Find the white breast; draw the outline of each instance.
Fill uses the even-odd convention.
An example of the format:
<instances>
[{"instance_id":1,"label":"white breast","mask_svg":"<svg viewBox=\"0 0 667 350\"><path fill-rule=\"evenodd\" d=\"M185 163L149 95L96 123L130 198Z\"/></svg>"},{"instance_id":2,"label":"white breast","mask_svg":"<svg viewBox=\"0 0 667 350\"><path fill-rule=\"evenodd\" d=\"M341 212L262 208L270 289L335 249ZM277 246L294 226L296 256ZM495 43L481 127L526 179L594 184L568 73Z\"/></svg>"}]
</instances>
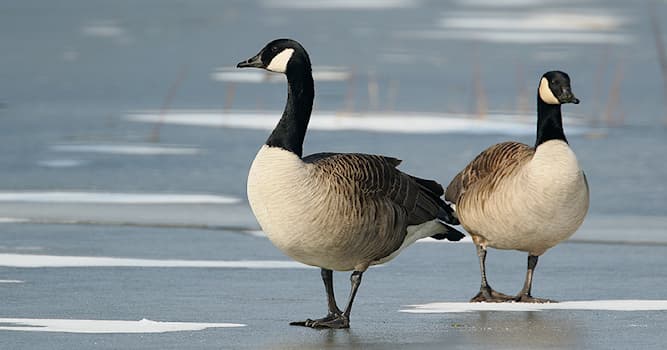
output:
<instances>
[{"instance_id":1,"label":"white breast","mask_svg":"<svg viewBox=\"0 0 667 350\"><path fill-rule=\"evenodd\" d=\"M340 241L347 239L340 230L342 225L335 219L331 220L332 213L327 200L331 199L326 192L326 186L316 183L311 175L312 165L303 162L296 154L277 147L263 145L253 162L248 177L247 192L250 205L261 227L273 244L290 257L305 264L337 270L351 270L356 266L354 251L344 250L345 245Z\"/></svg>"},{"instance_id":2,"label":"white breast","mask_svg":"<svg viewBox=\"0 0 667 350\"><path fill-rule=\"evenodd\" d=\"M252 164L248 177L247 192L250 205L261 227L274 244L289 255L293 255L290 247L298 245L298 240L303 238L301 233L297 231L301 225L295 224L303 221L304 205L308 205L306 197L309 192L304 186L308 186L306 165L296 154L277 147L271 147L264 145L257 154Z\"/></svg>"},{"instance_id":3,"label":"white breast","mask_svg":"<svg viewBox=\"0 0 667 350\"><path fill-rule=\"evenodd\" d=\"M582 223L587 211L589 202L588 190L583 173L573 152L564 141L552 140L539 145L532 160L519 170L500 183L494 192L488 195L484 208L474 208L465 218L464 226L472 232L477 233L485 238L488 246L503 249L513 249L527 251L535 255L540 255L548 249L571 236Z\"/></svg>"}]
</instances>

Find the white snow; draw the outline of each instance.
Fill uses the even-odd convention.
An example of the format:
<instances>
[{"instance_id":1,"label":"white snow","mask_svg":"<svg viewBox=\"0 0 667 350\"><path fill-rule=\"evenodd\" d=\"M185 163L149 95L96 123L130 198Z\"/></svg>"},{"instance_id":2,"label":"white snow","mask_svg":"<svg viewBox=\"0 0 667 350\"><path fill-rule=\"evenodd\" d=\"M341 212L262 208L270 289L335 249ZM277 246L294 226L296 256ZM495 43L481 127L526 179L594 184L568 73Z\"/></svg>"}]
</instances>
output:
<instances>
[{"instance_id":1,"label":"white snow","mask_svg":"<svg viewBox=\"0 0 667 350\"><path fill-rule=\"evenodd\" d=\"M626 44L633 42L632 36L623 34L591 32L571 32L563 31L537 32L504 31L498 30L478 31L476 30L426 30L422 31L408 31L398 32L397 36L401 38L424 39L445 40L449 39L456 40L474 40L495 43L532 44Z\"/></svg>"},{"instance_id":2,"label":"white snow","mask_svg":"<svg viewBox=\"0 0 667 350\"><path fill-rule=\"evenodd\" d=\"M262 2L265 7L273 8L296 9L319 10L324 10L347 9L351 10L368 9L410 8L418 6L420 2L417 0L263 0Z\"/></svg>"},{"instance_id":3,"label":"white snow","mask_svg":"<svg viewBox=\"0 0 667 350\"><path fill-rule=\"evenodd\" d=\"M21 331L44 332L85 333L160 333L182 331L194 331L203 330L209 328L227 328L244 327L244 324L230 323L206 323L184 322L163 322L144 319L137 321L111 320L62 319L41 319L19 318L0 318L0 330Z\"/></svg>"},{"instance_id":4,"label":"white snow","mask_svg":"<svg viewBox=\"0 0 667 350\"><path fill-rule=\"evenodd\" d=\"M101 153L111 154L134 155L192 155L201 153L200 149L196 147L166 146L160 146L141 144L64 144L50 146L53 151L68 152ZM159 118L155 120L159 123Z\"/></svg>"},{"instance_id":5,"label":"white snow","mask_svg":"<svg viewBox=\"0 0 667 350\"><path fill-rule=\"evenodd\" d=\"M80 160L72 159L50 159L46 160L38 161L38 165L51 168L64 168L80 166L86 162Z\"/></svg>"},{"instance_id":6,"label":"white snow","mask_svg":"<svg viewBox=\"0 0 667 350\"><path fill-rule=\"evenodd\" d=\"M344 130L357 130L373 132L381 132L423 134L455 133L480 134L532 135L536 132L534 122L521 122L526 120L534 121L534 116L525 116L506 114L493 114L482 119L462 114L396 113L341 114L334 112L315 112L310 121L309 130L339 131ZM130 113L124 118L135 122L154 123L160 121L167 124L184 125L206 127L220 127L250 129L269 130L273 129L279 120L281 112L230 111L226 113L221 111L205 110L176 110L162 116L156 111L149 110ZM567 125L578 123L570 118L566 118L568 135L584 133L589 128L579 125Z\"/></svg>"},{"instance_id":7,"label":"white snow","mask_svg":"<svg viewBox=\"0 0 667 350\"><path fill-rule=\"evenodd\" d=\"M433 303L418 305L408 305L406 309L399 310L400 312L415 313L456 313L480 311L504 311L508 312L527 311L562 310L584 310L623 311L656 311L667 310L667 300L592 300L588 301L570 301L555 303L536 304L530 303L479 303L457 302L447 302Z\"/></svg>"},{"instance_id":8,"label":"white snow","mask_svg":"<svg viewBox=\"0 0 667 350\"><path fill-rule=\"evenodd\" d=\"M552 2L545 0L505 0L501 1L495 0L455 0L456 3L463 5L478 7L520 7L535 6L549 4Z\"/></svg>"},{"instance_id":9,"label":"white snow","mask_svg":"<svg viewBox=\"0 0 667 350\"><path fill-rule=\"evenodd\" d=\"M445 12L437 24L442 29L428 30L410 30L397 32L396 36L400 38L432 39L439 40L472 40L495 43L530 44L540 44L545 45L557 43L562 44L627 44L632 42L636 39L623 28L630 21L627 17L598 8L584 8L573 10L569 8L545 10L538 9L520 12L510 8L505 10L450 11ZM521 0L512 5L519 6L532 5L528 3L522 5ZM503 7L503 2L497 2L497 7Z\"/></svg>"},{"instance_id":10,"label":"white snow","mask_svg":"<svg viewBox=\"0 0 667 350\"><path fill-rule=\"evenodd\" d=\"M30 268L59 267L163 267L174 268L178 267L197 268L235 268L258 269L303 268L310 268L312 267L293 261L263 260L205 260L151 259L108 257L74 256L38 255L30 254L0 254L0 266L7 267Z\"/></svg>"},{"instance_id":11,"label":"white snow","mask_svg":"<svg viewBox=\"0 0 667 350\"><path fill-rule=\"evenodd\" d=\"M579 31L608 31L617 29L626 22L623 18L611 14L599 13L592 14L561 12L531 12L524 14L519 14L507 12L448 12L446 17L440 20L440 26L449 29L477 29L499 31L497 30L536 31L574 32Z\"/></svg>"},{"instance_id":12,"label":"white snow","mask_svg":"<svg viewBox=\"0 0 667 350\"><path fill-rule=\"evenodd\" d=\"M108 38L112 38L116 39L124 37L126 35L125 30L118 25L116 21L110 20L96 20L90 22L83 25L81 29L81 33L86 36L95 37Z\"/></svg>"},{"instance_id":13,"label":"white snow","mask_svg":"<svg viewBox=\"0 0 667 350\"><path fill-rule=\"evenodd\" d=\"M247 230L243 232L246 233L252 236L256 237L260 237L265 238L267 237L265 233L261 230Z\"/></svg>"},{"instance_id":14,"label":"white snow","mask_svg":"<svg viewBox=\"0 0 667 350\"><path fill-rule=\"evenodd\" d=\"M0 283L13 284L17 284L24 283L24 281L19 280L1 279L0 278Z\"/></svg>"},{"instance_id":15,"label":"white snow","mask_svg":"<svg viewBox=\"0 0 667 350\"><path fill-rule=\"evenodd\" d=\"M22 218L4 217L0 217L0 223L20 223L27 222L30 220Z\"/></svg>"},{"instance_id":16,"label":"white snow","mask_svg":"<svg viewBox=\"0 0 667 350\"><path fill-rule=\"evenodd\" d=\"M75 192L56 191L52 192L0 192L0 202L29 202L52 203L82 203L127 204L231 204L240 202L239 198L229 196L225 196L204 194L173 194L151 193L124 193L102 192ZM10 218L0 218L0 222L6 222L2 220L15 220L7 222L20 222L25 220Z\"/></svg>"}]
</instances>

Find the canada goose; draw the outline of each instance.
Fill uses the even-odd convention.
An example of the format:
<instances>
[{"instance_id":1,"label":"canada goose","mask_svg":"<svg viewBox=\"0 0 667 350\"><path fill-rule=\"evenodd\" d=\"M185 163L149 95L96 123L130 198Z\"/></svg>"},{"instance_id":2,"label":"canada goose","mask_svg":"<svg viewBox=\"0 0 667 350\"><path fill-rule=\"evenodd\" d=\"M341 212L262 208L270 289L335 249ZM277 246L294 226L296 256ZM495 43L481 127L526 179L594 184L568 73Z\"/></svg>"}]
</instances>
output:
<instances>
[{"instance_id":1,"label":"canada goose","mask_svg":"<svg viewBox=\"0 0 667 350\"><path fill-rule=\"evenodd\" d=\"M454 204L455 212L462 225L470 234L476 246L481 270L481 291L470 301L475 302L485 301L494 302L510 301L533 302L550 302L550 300L531 297L532 278L538 259L545 251L571 236L582 223L587 212L589 203L589 191L587 181L574 153L568 145L562 126L561 103L579 104L579 100L572 94L568 75L560 71L549 71L541 77L537 94L537 135L534 148L518 142L505 142L494 145L485 150L456 175L447 188L445 198L449 202ZM485 270L486 247L518 250L528 252L528 265L525 283L519 294L513 297L495 291L488 285Z\"/></svg>"},{"instance_id":2,"label":"canada goose","mask_svg":"<svg viewBox=\"0 0 667 350\"><path fill-rule=\"evenodd\" d=\"M260 225L274 245L291 258L308 265L320 267L328 300L328 314L323 318L290 323L296 325L317 328L348 328L351 307L363 274L369 266L389 261L403 249L418 239L430 236L440 239L460 240L464 235L443 223L458 224L451 209L440 197L445 193L439 183L410 176L396 169L401 160L384 156L363 154L320 153L302 157L302 147L311 113L314 96L314 87L309 56L298 42L288 39L278 39L269 43L256 55L238 64L238 68L253 67L286 74L288 84L287 102L281 118L266 142L258 152L250 168L247 185L249 203ZM335 301L332 276L333 271L351 271L351 292L345 309L341 312Z\"/></svg>"}]
</instances>

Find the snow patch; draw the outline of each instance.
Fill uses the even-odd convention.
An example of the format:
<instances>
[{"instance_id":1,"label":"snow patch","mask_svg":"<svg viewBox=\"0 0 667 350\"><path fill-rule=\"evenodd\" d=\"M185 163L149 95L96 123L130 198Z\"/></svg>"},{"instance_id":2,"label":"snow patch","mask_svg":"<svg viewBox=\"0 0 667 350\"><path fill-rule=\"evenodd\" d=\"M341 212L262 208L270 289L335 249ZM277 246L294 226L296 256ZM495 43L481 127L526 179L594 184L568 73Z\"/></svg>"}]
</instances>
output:
<instances>
[{"instance_id":1,"label":"snow patch","mask_svg":"<svg viewBox=\"0 0 667 350\"><path fill-rule=\"evenodd\" d=\"M456 12L448 13L446 17L440 20L440 27L451 29L471 29L494 30L541 31L573 32L580 31L608 31L618 29L627 21L620 17L609 14L591 14L559 12L516 14L489 12L491 13L479 12Z\"/></svg>"},{"instance_id":2,"label":"snow patch","mask_svg":"<svg viewBox=\"0 0 667 350\"><path fill-rule=\"evenodd\" d=\"M534 120L534 116L526 116L507 114L492 114L483 119L463 114L445 114L411 113L393 114L387 113L343 114L333 112L315 112L309 124L309 130L337 131L346 130L356 130L372 132L382 132L420 134L460 133L473 134L535 135L535 123L522 122L519 120ZM130 113L125 118L132 122L154 123L160 121L169 124L209 127L221 127L264 130L270 130L274 128L280 116L281 112L262 112L242 111L220 112L208 110L186 110L174 111L163 115L156 111L149 110ZM581 125L567 125L568 135L581 134L590 129ZM566 124L578 124L573 120L566 117Z\"/></svg>"},{"instance_id":3,"label":"snow patch","mask_svg":"<svg viewBox=\"0 0 667 350\"><path fill-rule=\"evenodd\" d=\"M555 303L536 304L528 303L483 303L451 302L433 303L417 305L407 305L408 308L400 310L400 312L413 313L457 313L481 311L503 311L508 312L531 311L559 310L606 311L658 311L667 310L667 300L592 300L588 301L570 301Z\"/></svg>"},{"instance_id":4,"label":"snow patch","mask_svg":"<svg viewBox=\"0 0 667 350\"><path fill-rule=\"evenodd\" d=\"M247 230L243 232L246 233L252 236L256 237L260 237L265 238L267 237L265 233L261 230Z\"/></svg>"},{"instance_id":5,"label":"snow patch","mask_svg":"<svg viewBox=\"0 0 667 350\"><path fill-rule=\"evenodd\" d=\"M43 160L36 163L41 166L52 168L66 168L80 166L86 162L80 160L72 159L53 159L49 160Z\"/></svg>"},{"instance_id":6,"label":"snow patch","mask_svg":"<svg viewBox=\"0 0 667 350\"><path fill-rule=\"evenodd\" d=\"M264 83L268 82L279 83L286 83L286 78L284 74L277 74L261 70L240 70L233 67L231 68L218 68L211 76L212 79L217 81L247 83ZM313 79L316 81L325 81L329 82L338 81L347 81L351 76L350 72L341 67L327 66L313 66Z\"/></svg>"},{"instance_id":7,"label":"snow patch","mask_svg":"<svg viewBox=\"0 0 667 350\"><path fill-rule=\"evenodd\" d=\"M542 9L518 13L514 10L460 11L449 11L437 22L441 30L425 30L403 31L395 33L400 38L432 39L439 40L471 40L495 43L530 44L540 44L545 45L557 43L564 44L627 44L634 41L634 37L626 32L623 27L630 21L627 17L612 13L599 9L591 8L574 11L567 9L548 11ZM500 8L504 2L497 2Z\"/></svg>"},{"instance_id":8,"label":"snow patch","mask_svg":"<svg viewBox=\"0 0 667 350\"><path fill-rule=\"evenodd\" d=\"M305 268L310 268L312 267L293 261L263 260L230 260L226 261L214 260L187 260L167 259L163 260L153 259L126 258L112 257L65 256L21 254L0 254L0 266L8 267L29 268L62 267L161 267L174 268L178 267L195 268L234 268L257 269Z\"/></svg>"},{"instance_id":9,"label":"snow patch","mask_svg":"<svg viewBox=\"0 0 667 350\"><path fill-rule=\"evenodd\" d=\"M24 283L24 281L18 280L0 279L0 284L4 284L2 283L9 284L17 284Z\"/></svg>"},{"instance_id":10,"label":"snow patch","mask_svg":"<svg viewBox=\"0 0 667 350\"><path fill-rule=\"evenodd\" d=\"M542 44L546 45L551 44L627 44L633 41L631 36L623 34L588 32L570 32L562 31L540 32L498 31L494 30L482 31L447 30L427 30L423 31L406 31L397 33L397 37L411 39L458 40L472 40L495 43L530 44Z\"/></svg>"},{"instance_id":11,"label":"snow patch","mask_svg":"<svg viewBox=\"0 0 667 350\"><path fill-rule=\"evenodd\" d=\"M375 10L395 8L407 8L416 7L421 3L417 0L263 0L262 3L265 7L272 8L292 9L313 10L339 10L343 9L348 10L375 9Z\"/></svg>"},{"instance_id":12,"label":"snow patch","mask_svg":"<svg viewBox=\"0 0 667 350\"><path fill-rule=\"evenodd\" d=\"M22 218L4 217L0 217L0 223L22 223L30 221L27 219Z\"/></svg>"},{"instance_id":13,"label":"snow patch","mask_svg":"<svg viewBox=\"0 0 667 350\"><path fill-rule=\"evenodd\" d=\"M493 0L455 0L456 3L463 5L481 7L520 7L535 6L549 4L550 2L546 0L505 0L501 1Z\"/></svg>"},{"instance_id":14,"label":"snow patch","mask_svg":"<svg viewBox=\"0 0 667 350\"><path fill-rule=\"evenodd\" d=\"M52 192L0 192L0 202L29 202L52 203L87 203L110 204L232 204L240 202L240 199L234 197L228 196L197 194L165 194L143 193L121 193L99 192L73 192L56 191ZM28 221L23 219L5 218L0 218L0 222L17 222Z\"/></svg>"},{"instance_id":15,"label":"snow patch","mask_svg":"<svg viewBox=\"0 0 667 350\"><path fill-rule=\"evenodd\" d=\"M246 326L245 324L229 323L205 323L183 322L163 322L144 319L137 321L109 320L88 320L66 319L40 319L18 318L0 318L0 330L42 332L86 333L160 333L182 331L197 331L209 328L233 328Z\"/></svg>"}]
</instances>

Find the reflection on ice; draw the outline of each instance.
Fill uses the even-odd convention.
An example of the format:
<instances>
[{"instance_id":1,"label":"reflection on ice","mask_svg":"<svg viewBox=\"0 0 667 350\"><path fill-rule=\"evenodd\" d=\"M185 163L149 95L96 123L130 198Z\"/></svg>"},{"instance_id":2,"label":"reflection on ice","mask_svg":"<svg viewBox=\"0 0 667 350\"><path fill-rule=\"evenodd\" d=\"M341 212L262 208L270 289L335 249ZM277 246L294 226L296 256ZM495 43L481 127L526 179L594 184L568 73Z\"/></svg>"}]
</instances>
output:
<instances>
[{"instance_id":1,"label":"reflection on ice","mask_svg":"<svg viewBox=\"0 0 667 350\"><path fill-rule=\"evenodd\" d=\"M137 321L109 320L87 320L65 319L40 319L18 318L0 318L0 330L22 331L45 332L84 333L160 333L182 331L194 331L203 330L209 328L227 328L244 327L244 324L228 323L205 323L183 322L163 322L144 319Z\"/></svg>"}]
</instances>

